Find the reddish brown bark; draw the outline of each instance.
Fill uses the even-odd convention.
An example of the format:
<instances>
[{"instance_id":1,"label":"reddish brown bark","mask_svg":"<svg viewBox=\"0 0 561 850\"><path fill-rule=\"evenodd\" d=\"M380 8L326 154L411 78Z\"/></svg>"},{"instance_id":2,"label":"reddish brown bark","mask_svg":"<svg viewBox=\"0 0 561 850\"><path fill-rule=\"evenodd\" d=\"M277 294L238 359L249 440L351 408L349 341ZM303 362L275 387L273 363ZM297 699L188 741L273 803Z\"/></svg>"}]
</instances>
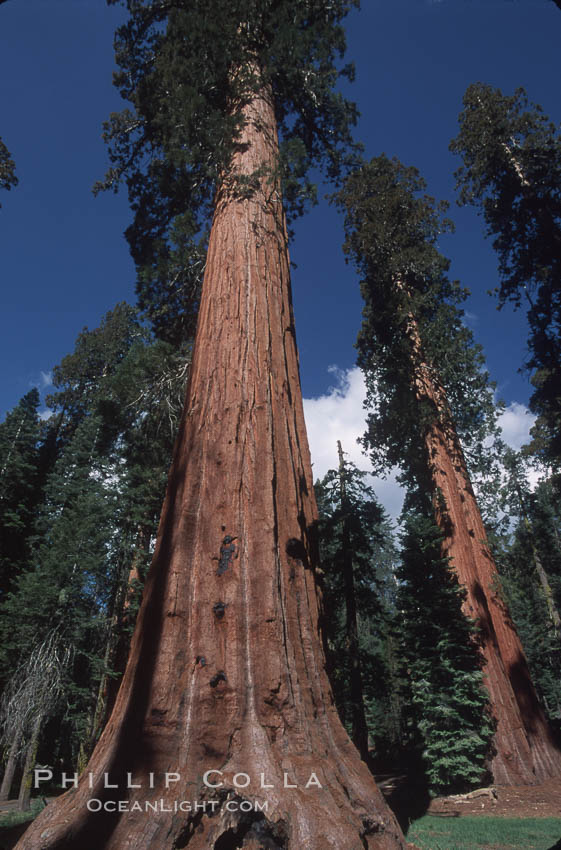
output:
<instances>
[{"instance_id":1,"label":"reddish brown bark","mask_svg":"<svg viewBox=\"0 0 561 850\"><path fill-rule=\"evenodd\" d=\"M314 528L316 517L310 460L304 424L289 283L289 268L281 201L275 180L261 176L258 191L248 198L235 197L227 181L218 196L210 242L194 355L185 408L168 485L154 560L148 577L125 675L112 716L87 768L99 778L91 791L84 775L78 789L47 808L18 844L19 850L79 847L83 850L124 850L128 848L289 848L293 850L403 848L403 836L337 717L326 675L318 625ZM273 104L263 92L244 106L246 126L232 164L232 173L252 174L259 168L273 169L278 156ZM87 814L87 798L111 799L129 802L186 800L216 804L216 812ZM269 806L263 814L228 811L225 805L242 800ZM220 769L221 789L204 787L203 772ZM100 787L103 770L122 789L105 791ZM164 771L181 773L181 781L165 789ZM252 778L248 788L236 788L233 777L240 772ZM127 770L142 789L123 790ZM323 787L304 787L314 773ZM154 773L154 790L147 788L149 771ZM283 788L284 773L295 788ZM259 788L261 773L270 788Z\"/></svg>"},{"instance_id":2,"label":"reddish brown bark","mask_svg":"<svg viewBox=\"0 0 561 850\"><path fill-rule=\"evenodd\" d=\"M477 620L480 631L484 658L484 679L496 725L494 740L495 751L490 766L495 783L506 785L532 784L561 775L561 753L556 745L532 683L524 652L506 606L500 595L500 579L491 553L459 440L451 417L443 388L435 375L422 361L420 339L413 319L410 328L417 362L415 387L418 400L432 405L435 412L434 421L427 429L425 438L430 473L435 493L435 514L445 538L443 547L467 593L464 609L466 615Z\"/></svg>"}]
</instances>

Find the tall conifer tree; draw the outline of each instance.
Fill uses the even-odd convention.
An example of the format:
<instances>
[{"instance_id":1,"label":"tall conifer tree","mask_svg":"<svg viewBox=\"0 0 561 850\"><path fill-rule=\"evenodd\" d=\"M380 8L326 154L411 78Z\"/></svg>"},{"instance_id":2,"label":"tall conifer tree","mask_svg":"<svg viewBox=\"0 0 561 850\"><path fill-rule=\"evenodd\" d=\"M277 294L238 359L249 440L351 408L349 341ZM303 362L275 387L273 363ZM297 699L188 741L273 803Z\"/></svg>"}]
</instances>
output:
<instances>
[{"instance_id":1,"label":"tall conifer tree","mask_svg":"<svg viewBox=\"0 0 561 850\"><path fill-rule=\"evenodd\" d=\"M404 525L402 563L397 572L398 580L397 618L400 658L405 669L402 683L404 746L421 754L430 791L434 794L460 791L483 783L493 734L493 726L487 710L487 699L483 684L482 659L475 645L475 628L461 612L467 591L460 588L457 576L442 551L442 533L431 518L418 514L407 514Z\"/></svg>"},{"instance_id":2,"label":"tall conifer tree","mask_svg":"<svg viewBox=\"0 0 561 850\"><path fill-rule=\"evenodd\" d=\"M189 235L204 229L204 207L213 214L191 374L154 556L126 670L114 711L88 766L96 779L91 790L85 776L79 787L45 810L18 845L22 848L121 848L128 846L211 848L268 846L272 848L397 848L404 844L399 828L339 721L329 689L318 627L316 514L298 371L281 182L293 209L303 202L298 185L311 162L323 163L333 177L339 169L353 109L333 92L336 56L345 47L340 22L350 4L325 0L144 3L130 1L130 20L118 36L122 88L138 112L115 120L115 157L123 168L133 155L127 178L137 213L135 233L150 262L150 226L166 252L172 219ZM169 770L180 773L182 798L208 804L195 812L143 811L145 800L173 802L178 792L164 782ZM129 813L87 812L86 799L116 800L129 799ZM122 787L115 791L103 788L103 771ZM127 771L144 787L125 789ZM148 183L139 174L148 150ZM277 127L287 145L279 154ZM296 788L284 788L283 773Z\"/></svg>"},{"instance_id":3,"label":"tall conifer tree","mask_svg":"<svg viewBox=\"0 0 561 850\"><path fill-rule=\"evenodd\" d=\"M510 300L516 307L526 304L529 327L527 367L531 372L534 389L529 405L539 418L535 429L535 450L557 470L561 470L561 286L561 131L547 117L539 106L529 103L525 91L519 88L511 97L490 86L478 83L468 87L464 96L464 108L459 118L460 132L451 144L451 150L461 155L464 164L457 172L460 204L472 203L483 215L489 236L498 255L501 284L497 291L500 307Z\"/></svg>"},{"instance_id":4,"label":"tall conifer tree","mask_svg":"<svg viewBox=\"0 0 561 850\"><path fill-rule=\"evenodd\" d=\"M469 450L480 446L493 423L493 400L486 373L482 369L482 355L461 319L462 290L446 276L449 264L436 248L437 237L448 224L443 218L444 208L422 193L426 186L416 171L381 155L350 176L338 199L346 214L346 251L358 268L365 305L363 325L358 342L360 364L366 372L372 411L366 440L375 457L402 467L411 489L431 494L435 519L443 532L443 555L450 558L462 586L466 587L465 615L478 621L485 660L485 680L496 724L495 750L491 768L496 782L503 784L532 783L561 773L561 752L557 749L534 690L521 644L497 589L498 575L488 546L459 434Z\"/></svg>"},{"instance_id":5,"label":"tall conifer tree","mask_svg":"<svg viewBox=\"0 0 561 850\"><path fill-rule=\"evenodd\" d=\"M7 416L5 421L0 424L0 523L2 530L0 545L0 603L4 600L18 574L27 566L30 550L30 540L33 529L34 509L39 500L38 493L40 482L39 468L40 464L39 446L40 426L38 414L39 396L37 389L32 389Z\"/></svg>"}]
</instances>

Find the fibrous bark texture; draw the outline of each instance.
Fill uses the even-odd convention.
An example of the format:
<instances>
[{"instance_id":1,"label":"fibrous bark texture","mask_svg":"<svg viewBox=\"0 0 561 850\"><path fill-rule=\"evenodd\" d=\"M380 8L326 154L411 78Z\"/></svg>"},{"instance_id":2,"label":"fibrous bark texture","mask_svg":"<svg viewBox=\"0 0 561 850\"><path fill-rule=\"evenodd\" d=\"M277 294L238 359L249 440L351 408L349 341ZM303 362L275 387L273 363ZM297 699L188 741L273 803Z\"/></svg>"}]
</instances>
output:
<instances>
[{"instance_id":1,"label":"fibrous bark texture","mask_svg":"<svg viewBox=\"0 0 561 850\"><path fill-rule=\"evenodd\" d=\"M260 173L257 190L244 192L239 182L225 179L217 198L187 398L164 505L155 556L146 584L128 665L114 710L79 787L45 810L18 845L19 850L152 848L336 850L403 848L403 835L338 719L324 669L316 588L315 508L310 461L304 423L289 282L289 267L281 200L274 172L278 156L274 111L268 91L261 91L242 106L246 123L227 177ZM87 812L88 799L125 802L128 812ZM146 800L172 807L177 800L200 804L196 811L144 811ZM103 789L103 772L120 789ZM181 775L167 789L164 773ZM204 785L203 773L218 770L208 778L215 787Z\"/></svg>"},{"instance_id":2,"label":"fibrous bark texture","mask_svg":"<svg viewBox=\"0 0 561 850\"><path fill-rule=\"evenodd\" d=\"M561 775L561 753L557 747L532 683L524 652L500 590L500 581L490 549L460 443L450 414L443 387L427 367L419 364L416 370L416 392L418 399L433 404L436 414L433 424L427 428L425 440L430 473L436 495L435 500L436 518L444 534L444 553L449 557L461 584L467 591L464 613L478 622L484 659L484 680L496 726L493 755L490 766L495 783L506 785L532 784ZM417 331L412 331L415 353L420 356L420 344Z\"/></svg>"}]
</instances>

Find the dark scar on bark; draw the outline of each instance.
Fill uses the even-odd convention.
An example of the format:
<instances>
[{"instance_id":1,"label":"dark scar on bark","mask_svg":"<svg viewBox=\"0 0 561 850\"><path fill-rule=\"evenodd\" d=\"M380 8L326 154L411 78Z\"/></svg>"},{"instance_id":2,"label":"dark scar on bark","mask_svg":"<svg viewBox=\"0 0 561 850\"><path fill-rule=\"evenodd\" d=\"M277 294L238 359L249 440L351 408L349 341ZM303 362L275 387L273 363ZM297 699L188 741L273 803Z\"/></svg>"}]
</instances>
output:
<instances>
[{"instance_id":1,"label":"dark scar on bark","mask_svg":"<svg viewBox=\"0 0 561 850\"><path fill-rule=\"evenodd\" d=\"M289 557L295 560L305 562L307 557L306 549L302 541L296 538L290 538L286 544L286 552Z\"/></svg>"},{"instance_id":2,"label":"dark scar on bark","mask_svg":"<svg viewBox=\"0 0 561 850\"><path fill-rule=\"evenodd\" d=\"M227 682L226 674L222 671L219 671L210 681L210 686L215 689L221 681Z\"/></svg>"},{"instance_id":3,"label":"dark scar on bark","mask_svg":"<svg viewBox=\"0 0 561 850\"><path fill-rule=\"evenodd\" d=\"M218 557L214 556L213 560L219 561L216 573L218 575L225 573L232 564L233 560L238 557L238 548L234 542L237 538L227 534L223 539L220 549L220 553Z\"/></svg>"},{"instance_id":4,"label":"dark scar on bark","mask_svg":"<svg viewBox=\"0 0 561 850\"><path fill-rule=\"evenodd\" d=\"M216 618L220 620L224 617L227 605L219 600L213 607L213 613L215 614Z\"/></svg>"},{"instance_id":5,"label":"dark scar on bark","mask_svg":"<svg viewBox=\"0 0 561 850\"><path fill-rule=\"evenodd\" d=\"M201 668L202 667L206 666L206 660L204 656L200 655L199 654L196 658L196 664L200 664Z\"/></svg>"}]
</instances>

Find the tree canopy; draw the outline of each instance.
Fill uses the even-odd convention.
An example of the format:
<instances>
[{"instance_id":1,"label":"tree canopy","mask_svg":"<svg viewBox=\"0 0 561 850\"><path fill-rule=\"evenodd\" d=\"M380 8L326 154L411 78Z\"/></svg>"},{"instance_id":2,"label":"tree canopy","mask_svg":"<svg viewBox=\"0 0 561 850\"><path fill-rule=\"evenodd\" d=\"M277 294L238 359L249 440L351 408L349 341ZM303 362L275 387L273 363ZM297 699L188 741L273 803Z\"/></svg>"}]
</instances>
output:
<instances>
[{"instance_id":1,"label":"tree canopy","mask_svg":"<svg viewBox=\"0 0 561 850\"><path fill-rule=\"evenodd\" d=\"M446 217L447 204L436 201L426 193L426 183L415 169L382 155L366 162L349 176L335 200L345 214L345 253L358 270L364 303L363 323L357 339L358 361L366 376L370 413L366 440L378 468L401 467L408 475L419 476L425 464L421 454L424 428L435 415L434 406L420 404L415 393L415 371L427 368L437 386L442 386L458 433L468 451L481 455L485 438L494 431L495 409L492 390L481 349L464 323L460 305L467 295L458 282L448 279L449 261L438 251L437 242L439 235L452 229L452 224ZM415 351L413 335L418 336L422 350Z\"/></svg>"},{"instance_id":2,"label":"tree canopy","mask_svg":"<svg viewBox=\"0 0 561 850\"><path fill-rule=\"evenodd\" d=\"M537 105L531 104L522 87L509 96L488 85L479 83L469 86L464 97L464 108L459 118L460 131L449 147L463 158L463 164L456 173L460 204L472 204L482 213L499 259L500 286L497 291L500 308L509 300L518 308L523 301L528 303L529 353L525 366L531 371L534 390L530 403L531 409L540 416L536 446L549 461L558 465L561 461L561 308L561 134Z\"/></svg>"},{"instance_id":3,"label":"tree canopy","mask_svg":"<svg viewBox=\"0 0 561 850\"><path fill-rule=\"evenodd\" d=\"M353 78L353 66L341 64L346 42L341 20L358 1L289 0L206 0L161 2L128 0L129 19L116 33L116 55L119 68L114 82L131 107L112 115L104 128L112 166L98 190L126 183L135 219L126 234L137 267L139 301L162 338L178 340L193 333L204 264L206 242L218 181L224 175L242 127L240 104L256 88L271 88L281 141L280 167L284 205L289 216L299 215L316 194L309 170L319 167L330 179L337 179L354 154L351 129L357 118L356 107L334 89L339 76ZM240 181L239 192L252 191L252 175Z\"/></svg>"}]
</instances>

